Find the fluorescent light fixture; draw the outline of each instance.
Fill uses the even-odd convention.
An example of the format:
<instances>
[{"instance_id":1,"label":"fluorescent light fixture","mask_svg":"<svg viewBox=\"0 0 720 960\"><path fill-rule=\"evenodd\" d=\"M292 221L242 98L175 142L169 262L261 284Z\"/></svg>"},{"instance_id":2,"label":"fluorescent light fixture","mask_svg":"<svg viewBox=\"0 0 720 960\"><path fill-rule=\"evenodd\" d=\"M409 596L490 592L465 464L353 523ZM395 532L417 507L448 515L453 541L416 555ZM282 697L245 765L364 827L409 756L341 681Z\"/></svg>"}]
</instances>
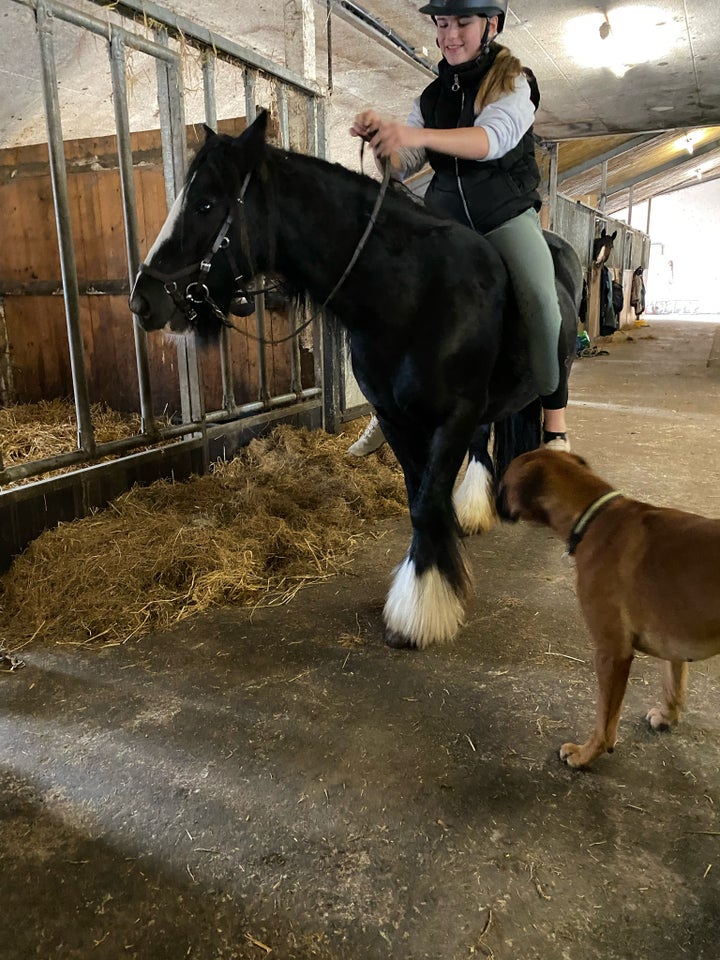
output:
<instances>
[{"instance_id":1,"label":"fluorescent light fixture","mask_svg":"<svg viewBox=\"0 0 720 960\"><path fill-rule=\"evenodd\" d=\"M703 135L703 129L688 131L676 140L673 145L677 151L685 150L689 155L693 154L695 144L701 140Z\"/></svg>"}]
</instances>

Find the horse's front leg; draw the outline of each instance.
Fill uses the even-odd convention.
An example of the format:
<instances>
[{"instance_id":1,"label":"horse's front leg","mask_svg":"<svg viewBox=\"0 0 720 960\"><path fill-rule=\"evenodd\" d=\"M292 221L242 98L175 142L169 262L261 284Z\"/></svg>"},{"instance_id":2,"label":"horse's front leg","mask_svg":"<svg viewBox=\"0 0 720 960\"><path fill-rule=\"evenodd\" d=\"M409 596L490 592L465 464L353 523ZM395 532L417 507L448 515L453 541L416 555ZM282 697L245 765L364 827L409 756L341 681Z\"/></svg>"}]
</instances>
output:
<instances>
[{"instance_id":1,"label":"horse's front leg","mask_svg":"<svg viewBox=\"0 0 720 960\"><path fill-rule=\"evenodd\" d=\"M433 643L452 640L464 620L470 577L461 546L460 533L452 502L453 483L461 465L472 426L467 417L457 417L435 431L431 439L398 435L389 424L386 434L405 473L413 532L411 544L405 557L395 571L384 609L387 645L398 648L423 648Z\"/></svg>"}]
</instances>

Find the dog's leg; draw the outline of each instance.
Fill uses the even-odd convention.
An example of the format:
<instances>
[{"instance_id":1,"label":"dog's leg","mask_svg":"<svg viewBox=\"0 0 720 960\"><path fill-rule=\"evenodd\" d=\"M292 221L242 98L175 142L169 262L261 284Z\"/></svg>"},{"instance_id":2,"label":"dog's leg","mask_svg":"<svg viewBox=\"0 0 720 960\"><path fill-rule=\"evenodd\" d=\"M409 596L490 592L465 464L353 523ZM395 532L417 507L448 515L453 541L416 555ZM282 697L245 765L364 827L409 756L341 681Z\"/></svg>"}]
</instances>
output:
<instances>
[{"instance_id":1,"label":"dog's leg","mask_svg":"<svg viewBox=\"0 0 720 960\"><path fill-rule=\"evenodd\" d=\"M564 743L560 749L560 758L572 767L579 768L588 766L605 751L612 752L616 742L619 719L633 657L632 652L626 653L628 646L623 637L613 641L605 635L596 639L597 646L595 660L595 666L599 690L596 712L596 726L590 738L585 744Z\"/></svg>"},{"instance_id":2,"label":"dog's leg","mask_svg":"<svg viewBox=\"0 0 720 960\"><path fill-rule=\"evenodd\" d=\"M677 722L684 706L687 686L688 668L687 661L664 661L662 677L663 695L663 702L651 709L646 716L647 721L654 730L667 730Z\"/></svg>"}]
</instances>

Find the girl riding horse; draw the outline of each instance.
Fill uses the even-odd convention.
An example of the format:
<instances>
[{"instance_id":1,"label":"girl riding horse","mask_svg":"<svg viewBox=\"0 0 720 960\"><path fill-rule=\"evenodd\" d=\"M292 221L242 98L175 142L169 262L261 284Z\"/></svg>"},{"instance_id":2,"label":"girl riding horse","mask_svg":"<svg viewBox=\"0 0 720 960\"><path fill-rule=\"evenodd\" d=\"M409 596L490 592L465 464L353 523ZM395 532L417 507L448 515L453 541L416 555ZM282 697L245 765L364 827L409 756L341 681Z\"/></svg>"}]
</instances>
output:
<instances>
[{"instance_id":1,"label":"girl riding horse","mask_svg":"<svg viewBox=\"0 0 720 960\"><path fill-rule=\"evenodd\" d=\"M532 127L539 97L535 80L496 38L503 29L508 0L431 0L419 12L431 15L437 30L437 43L444 58L439 63L439 75L415 101L406 125L382 118L375 110L365 110L357 116L350 132L369 141L378 160L390 159L394 176L401 181L429 162L435 172L425 197L427 207L440 216L452 218L487 237L501 256L512 281L519 308L522 334L528 343L531 368L544 410L544 444L551 449L570 450L566 429L567 380L560 372L557 347L561 323L553 262L538 219L540 174L535 159ZM379 448L384 438L375 416L362 436L348 452L363 456Z\"/></svg>"}]
</instances>

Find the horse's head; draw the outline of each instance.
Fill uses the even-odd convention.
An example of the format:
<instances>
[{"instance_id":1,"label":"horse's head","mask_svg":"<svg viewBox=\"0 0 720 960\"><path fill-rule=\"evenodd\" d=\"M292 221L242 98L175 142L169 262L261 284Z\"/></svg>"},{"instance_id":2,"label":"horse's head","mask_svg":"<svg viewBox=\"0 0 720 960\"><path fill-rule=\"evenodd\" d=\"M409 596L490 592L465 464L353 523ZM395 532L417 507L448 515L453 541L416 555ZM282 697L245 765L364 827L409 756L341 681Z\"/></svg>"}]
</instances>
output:
<instances>
[{"instance_id":1,"label":"horse's head","mask_svg":"<svg viewBox=\"0 0 720 960\"><path fill-rule=\"evenodd\" d=\"M617 230L610 235L607 234L605 228L603 228L600 237L596 238L593 243L593 252L592 257L594 265L599 266L607 261L613 249L614 241L617 236Z\"/></svg>"},{"instance_id":2,"label":"horse's head","mask_svg":"<svg viewBox=\"0 0 720 960\"><path fill-rule=\"evenodd\" d=\"M191 164L183 189L177 197L160 232L139 271L128 303L145 330L166 329L180 333L194 329L203 336L217 336L234 301L240 299L258 265L249 263L248 243L242 240L248 231L243 207L250 180L264 153L267 113L263 112L238 138L215 134L207 126L205 143Z\"/></svg>"}]
</instances>

